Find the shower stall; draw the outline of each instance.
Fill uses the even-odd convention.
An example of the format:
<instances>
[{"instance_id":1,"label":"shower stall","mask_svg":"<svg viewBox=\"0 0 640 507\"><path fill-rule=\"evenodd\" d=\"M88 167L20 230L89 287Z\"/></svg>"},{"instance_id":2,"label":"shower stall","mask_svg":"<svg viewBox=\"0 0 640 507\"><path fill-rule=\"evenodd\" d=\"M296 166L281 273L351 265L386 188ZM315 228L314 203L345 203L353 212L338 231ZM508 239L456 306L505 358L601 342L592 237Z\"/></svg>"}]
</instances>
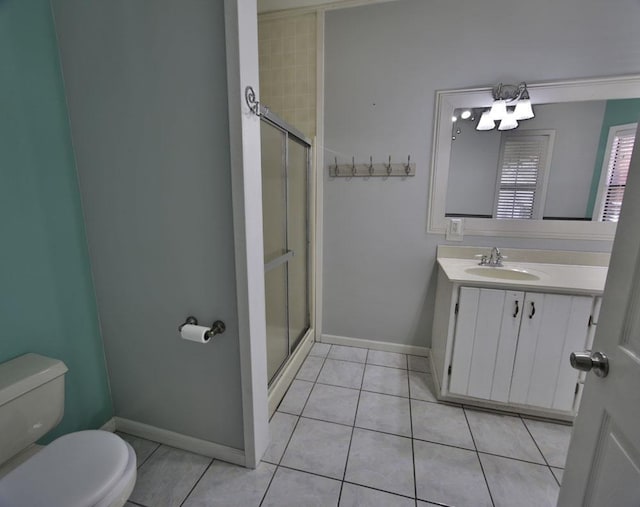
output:
<instances>
[{"instance_id":1,"label":"shower stall","mask_svg":"<svg viewBox=\"0 0 640 507\"><path fill-rule=\"evenodd\" d=\"M303 134L264 107L261 111L261 142L265 289L267 338L267 369L270 386L311 326L310 315L310 191L311 143Z\"/></svg>"}]
</instances>

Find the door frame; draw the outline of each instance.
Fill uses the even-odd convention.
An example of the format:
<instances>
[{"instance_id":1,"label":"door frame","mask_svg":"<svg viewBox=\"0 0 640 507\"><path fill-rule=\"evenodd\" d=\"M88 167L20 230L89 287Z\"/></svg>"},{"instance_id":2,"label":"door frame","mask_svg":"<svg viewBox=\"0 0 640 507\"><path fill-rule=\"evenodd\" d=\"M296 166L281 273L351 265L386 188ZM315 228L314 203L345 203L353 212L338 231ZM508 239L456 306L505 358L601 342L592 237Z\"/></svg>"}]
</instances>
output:
<instances>
[{"instance_id":1,"label":"door frame","mask_svg":"<svg viewBox=\"0 0 640 507\"><path fill-rule=\"evenodd\" d=\"M247 86L252 86L259 97L258 37L256 0L224 0L229 124L229 144L231 164L235 259L242 399L245 467L256 468L269 443L269 434L264 277L260 135L260 119L249 108L244 99L244 91Z\"/></svg>"}]
</instances>

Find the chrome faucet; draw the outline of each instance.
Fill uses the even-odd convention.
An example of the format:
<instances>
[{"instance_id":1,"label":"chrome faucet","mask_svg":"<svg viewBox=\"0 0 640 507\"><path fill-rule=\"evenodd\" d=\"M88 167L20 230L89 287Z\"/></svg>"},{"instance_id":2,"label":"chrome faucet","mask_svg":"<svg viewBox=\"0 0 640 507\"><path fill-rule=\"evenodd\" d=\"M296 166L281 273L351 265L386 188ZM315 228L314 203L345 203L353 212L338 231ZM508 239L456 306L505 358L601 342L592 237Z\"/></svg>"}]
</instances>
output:
<instances>
[{"instance_id":1,"label":"chrome faucet","mask_svg":"<svg viewBox=\"0 0 640 507\"><path fill-rule=\"evenodd\" d=\"M483 266L502 267L503 265L503 261L504 257L500 251L497 247L493 247L489 256L486 255L482 255L480 260L479 265Z\"/></svg>"},{"instance_id":2,"label":"chrome faucet","mask_svg":"<svg viewBox=\"0 0 640 507\"><path fill-rule=\"evenodd\" d=\"M500 251L497 247L493 247L488 261L488 265L498 267L502 267L503 265L502 261L503 257Z\"/></svg>"}]
</instances>

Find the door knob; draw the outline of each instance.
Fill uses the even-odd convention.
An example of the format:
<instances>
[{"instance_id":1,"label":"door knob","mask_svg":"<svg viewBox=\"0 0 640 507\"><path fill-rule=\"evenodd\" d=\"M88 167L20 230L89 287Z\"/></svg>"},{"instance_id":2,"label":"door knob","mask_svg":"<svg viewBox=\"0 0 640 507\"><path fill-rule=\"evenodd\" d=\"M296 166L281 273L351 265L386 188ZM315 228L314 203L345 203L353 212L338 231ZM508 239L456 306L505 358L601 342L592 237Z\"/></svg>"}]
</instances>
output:
<instances>
[{"instance_id":1,"label":"door knob","mask_svg":"<svg viewBox=\"0 0 640 507\"><path fill-rule=\"evenodd\" d=\"M583 351L581 352L571 352L570 359L571 366L575 369L588 372L593 369L595 374L600 377L607 377L609 370L609 364L608 357L604 354L600 352Z\"/></svg>"}]
</instances>

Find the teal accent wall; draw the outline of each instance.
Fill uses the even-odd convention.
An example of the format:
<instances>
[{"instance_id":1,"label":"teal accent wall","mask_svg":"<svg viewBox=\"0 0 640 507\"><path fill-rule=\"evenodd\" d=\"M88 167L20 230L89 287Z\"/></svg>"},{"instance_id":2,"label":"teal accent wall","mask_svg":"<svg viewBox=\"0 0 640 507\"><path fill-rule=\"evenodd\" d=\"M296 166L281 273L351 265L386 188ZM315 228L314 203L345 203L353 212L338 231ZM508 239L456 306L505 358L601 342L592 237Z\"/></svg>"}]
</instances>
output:
<instances>
[{"instance_id":1,"label":"teal accent wall","mask_svg":"<svg viewBox=\"0 0 640 507\"><path fill-rule=\"evenodd\" d=\"M627 99L609 100L606 105L596 158L589 199L585 217L591 218L594 208L598 190L608 137L610 128L615 125L621 125L638 122L640 115L640 98L638 99Z\"/></svg>"},{"instance_id":2,"label":"teal accent wall","mask_svg":"<svg viewBox=\"0 0 640 507\"><path fill-rule=\"evenodd\" d=\"M99 427L112 417L112 408L89 260L63 84L51 8L48 0L0 0L0 363L28 352L34 352L60 359L67 365L65 414L61 423L45 440L76 430Z\"/></svg>"}]
</instances>

